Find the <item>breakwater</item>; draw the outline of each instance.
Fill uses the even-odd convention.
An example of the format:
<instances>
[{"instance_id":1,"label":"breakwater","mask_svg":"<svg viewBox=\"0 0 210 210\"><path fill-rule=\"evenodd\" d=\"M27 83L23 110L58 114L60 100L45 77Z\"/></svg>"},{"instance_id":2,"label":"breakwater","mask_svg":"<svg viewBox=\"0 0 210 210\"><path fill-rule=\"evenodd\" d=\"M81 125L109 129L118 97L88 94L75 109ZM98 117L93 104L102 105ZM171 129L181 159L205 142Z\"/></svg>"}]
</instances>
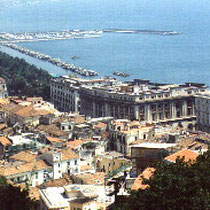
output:
<instances>
[{"instance_id":1,"label":"breakwater","mask_svg":"<svg viewBox=\"0 0 210 210\"><path fill-rule=\"evenodd\" d=\"M83 68L81 67L75 66L75 65L64 62L63 63L60 59L54 58L48 55L30 50L29 49L18 46L16 44L8 42L0 42L1 45L4 46L8 47L12 49L16 50L21 53L25 54L43 61L45 61L62 68L68 71L70 71L80 75L83 76L87 77L96 76L98 75L98 73L92 70Z\"/></svg>"},{"instance_id":2,"label":"breakwater","mask_svg":"<svg viewBox=\"0 0 210 210\"><path fill-rule=\"evenodd\" d=\"M179 32L175 31L167 31L151 30L137 30L121 29L104 29L103 32L108 33L121 33L136 34L145 34L160 35L176 35L180 34Z\"/></svg>"}]
</instances>

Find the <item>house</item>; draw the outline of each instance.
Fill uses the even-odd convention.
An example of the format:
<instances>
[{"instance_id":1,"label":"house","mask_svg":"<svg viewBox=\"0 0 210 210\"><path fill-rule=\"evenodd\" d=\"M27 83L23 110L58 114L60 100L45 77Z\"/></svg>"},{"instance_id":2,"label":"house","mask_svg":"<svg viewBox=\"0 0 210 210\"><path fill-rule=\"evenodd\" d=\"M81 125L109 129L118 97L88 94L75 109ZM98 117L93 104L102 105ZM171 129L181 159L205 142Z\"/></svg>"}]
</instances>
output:
<instances>
[{"instance_id":1,"label":"house","mask_svg":"<svg viewBox=\"0 0 210 210\"><path fill-rule=\"evenodd\" d=\"M52 110L48 110L41 108L34 107L33 105L28 106L24 106L13 103L10 103L5 105L4 104L3 108L6 112L7 116L7 118L10 124L14 125L17 123L19 123L21 125L34 125L34 126L39 124L39 119L43 116L45 116L53 114L53 112Z\"/></svg>"},{"instance_id":2,"label":"house","mask_svg":"<svg viewBox=\"0 0 210 210\"><path fill-rule=\"evenodd\" d=\"M116 120L112 122L111 122L109 130L110 134L110 149L113 150L117 151L126 155L126 156L130 156L131 152L129 145L133 142L139 140L147 140L153 137L154 135L154 126L152 125L141 124L137 121L121 120Z\"/></svg>"},{"instance_id":3,"label":"house","mask_svg":"<svg viewBox=\"0 0 210 210\"><path fill-rule=\"evenodd\" d=\"M56 124L51 124L49 125L39 125L35 130L41 134L47 136L58 138L63 140L67 140L72 136L72 132L64 131L59 128Z\"/></svg>"},{"instance_id":4,"label":"house","mask_svg":"<svg viewBox=\"0 0 210 210\"><path fill-rule=\"evenodd\" d=\"M4 159L5 158L5 154L8 149L8 147L12 145L12 142L6 137L0 137L0 160Z\"/></svg>"},{"instance_id":5,"label":"house","mask_svg":"<svg viewBox=\"0 0 210 210\"><path fill-rule=\"evenodd\" d=\"M52 147L48 147L46 148L40 150L40 151L42 154L43 159L47 161L47 163L51 165L53 168L53 179L57 179L62 178L64 173L72 174L79 173L80 171L80 158L75 152L68 148L60 149Z\"/></svg>"},{"instance_id":6,"label":"house","mask_svg":"<svg viewBox=\"0 0 210 210\"><path fill-rule=\"evenodd\" d=\"M135 180L131 188L132 190L145 189L148 187L148 186L149 185L144 183L144 179L148 180L149 179L152 177L155 171L155 168L149 167L145 169Z\"/></svg>"},{"instance_id":7,"label":"house","mask_svg":"<svg viewBox=\"0 0 210 210\"><path fill-rule=\"evenodd\" d=\"M33 133L23 133L19 135L11 135L7 136L7 137L11 143L12 144L8 145L6 150L5 151L5 157L7 157L16 153L21 152L19 151L29 150L31 149L36 150L45 146L46 145L38 141L39 140L37 135Z\"/></svg>"},{"instance_id":8,"label":"house","mask_svg":"<svg viewBox=\"0 0 210 210\"><path fill-rule=\"evenodd\" d=\"M25 151L22 151L13 155L9 156L10 163L12 160L13 162L15 161L30 162L28 163L33 162L37 159L38 156L38 153L37 152L33 152L29 150Z\"/></svg>"},{"instance_id":9,"label":"house","mask_svg":"<svg viewBox=\"0 0 210 210\"><path fill-rule=\"evenodd\" d=\"M97 171L102 171L106 173L107 174L109 174L118 169L122 167L123 166L130 165L131 163L131 161L129 159L125 158L123 154L113 151L109 152L105 152L100 154L95 157L95 167Z\"/></svg>"},{"instance_id":10,"label":"house","mask_svg":"<svg viewBox=\"0 0 210 210\"><path fill-rule=\"evenodd\" d=\"M49 173L52 171L52 167L49 166L45 161L41 160L36 160L32 162L24 162L18 161L14 162L4 163L0 165L0 175L4 176L7 180L11 180L14 184L19 183L27 182L33 187L41 184L49 177Z\"/></svg>"},{"instance_id":11,"label":"house","mask_svg":"<svg viewBox=\"0 0 210 210\"><path fill-rule=\"evenodd\" d=\"M46 143L56 147L58 147L63 146L61 145L65 143L65 140L54 137L48 136L46 136Z\"/></svg>"},{"instance_id":12,"label":"house","mask_svg":"<svg viewBox=\"0 0 210 210\"><path fill-rule=\"evenodd\" d=\"M95 173L85 173L72 175L71 177L74 183L77 184L94 185L104 185L105 183L105 173L103 172L97 172Z\"/></svg>"},{"instance_id":13,"label":"house","mask_svg":"<svg viewBox=\"0 0 210 210\"><path fill-rule=\"evenodd\" d=\"M165 160L172 163L175 163L178 158L183 159L184 162L195 162L197 158L200 155L197 153L187 149L183 149L183 150L177 152L169 156L165 157Z\"/></svg>"}]
</instances>

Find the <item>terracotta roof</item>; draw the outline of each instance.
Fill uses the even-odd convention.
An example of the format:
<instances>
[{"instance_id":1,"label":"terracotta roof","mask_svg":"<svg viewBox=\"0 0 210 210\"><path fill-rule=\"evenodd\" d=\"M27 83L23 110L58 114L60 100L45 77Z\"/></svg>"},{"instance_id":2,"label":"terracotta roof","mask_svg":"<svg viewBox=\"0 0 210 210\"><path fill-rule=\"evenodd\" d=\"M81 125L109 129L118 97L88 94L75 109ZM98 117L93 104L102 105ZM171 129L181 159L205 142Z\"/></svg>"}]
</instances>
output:
<instances>
[{"instance_id":1,"label":"terracotta roof","mask_svg":"<svg viewBox=\"0 0 210 210\"><path fill-rule=\"evenodd\" d=\"M79 157L75 152L68 148L69 149L64 149L60 151L62 154L62 161L65 161L73 159L78 159Z\"/></svg>"},{"instance_id":2,"label":"terracotta roof","mask_svg":"<svg viewBox=\"0 0 210 210\"><path fill-rule=\"evenodd\" d=\"M84 116L79 116L81 115L77 116L62 116L55 120L54 122L56 123L69 122L73 122L77 124L80 124L85 122L85 120Z\"/></svg>"},{"instance_id":3,"label":"terracotta roof","mask_svg":"<svg viewBox=\"0 0 210 210\"><path fill-rule=\"evenodd\" d=\"M56 148L52 146L48 147L46 147L39 149L39 151L41 154L48 153L60 153L58 152L62 153L62 161L65 161L73 159L78 159L79 157L72 149L68 148L62 149Z\"/></svg>"},{"instance_id":4,"label":"terracotta roof","mask_svg":"<svg viewBox=\"0 0 210 210\"><path fill-rule=\"evenodd\" d=\"M78 147L78 146L83 144L84 143L89 141L93 141L93 139L77 139L79 140L75 140L67 142L66 145L68 148L74 149Z\"/></svg>"},{"instance_id":5,"label":"terracotta roof","mask_svg":"<svg viewBox=\"0 0 210 210\"><path fill-rule=\"evenodd\" d=\"M84 172L85 171L89 170L93 170L95 169L91 166L87 165L81 165L80 167L80 171Z\"/></svg>"},{"instance_id":6,"label":"terracotta roof","mask_svg":"<svg viewBox=\"0 0 210 210\"><path fill-rule=\"evenodd\" d=\"M29 117L42 116L46 115L51 114L49 111L42 109L36 109L32 106L26 106L28 107L24 107L16 112L14 113L22 117Z\"/></svg>"},{"instance_id":7,"label":"terracotta roof","mask_svg":"<svg viewBox=\"0 0 210 210\"><path fill-rule=\"evenodd\" d=\"M13 145L12 144L12 142L6 137L0 137L0 143L5 146Z\"/></svg>"},{"instance_id":8,"label":"terracotta roof","mask_svg":"<svg viewBox=\"0 0 210 210\"><path fill-rule=\"evenodd\" d=\"M43 160L38 160L40 161L36 161L31 163L27 163L21 164L17 166L10 167L3 165L0 166L0 175L5 176L9 176L22 173L33 171L37 171L46 169L51 168L50 166L46 164Z\"/></svg>"},{"instance_id":9,"label":"terracotta roof","mask_svg":"<svg viewBox=\"0 0 210 210\"><path fill-rule=\"evenodd\" d=\"M200 155L192 151L185 149L183 150L182 150L178 152L166 157L165 160L167 160L171 162L174 162L175 163L177 158L183 158L184 156L184 161L187 162L191 160L191 161L195 161L196 159L196 158Z\"/></svg>"},{"instance_id":10,"label":"terracotta roof","mask_svg":"<svg viewBox=\"0 0 210 210\"><path fill-rule=\"evenodd\" d=\"M94 127L97 128L103 128L107 126L107 124L101 122L99 123Z\"/></svg>"},{"instance_id":11,"label":"terracotta roof","mask_svg":"<svg viewBox=\"0 0 210 210\"><path fill-rule=\"evenodd\" d=\"M84 140L79 140L81 139L78 140L70 141L66 143L66 146L69 148L73 149L77 148L77 147L85 142Z\"/></svg>"},{"instance_id":12,"label":"terracotta roof","mask_svg":"<svg viewBox=\"0 0 210 210\"><path fill-rule=\"evenodd\" d=\"M8 104L9 102L9 100L7 99L2 99L1 97L0 101L0 105Z\"/></svg>"},{"instance_id":13,"label":"terracotta roof","mask_svg":"<svg viewBox=\"0 0 210 210\"><path fill-rule=\"evenodd\" d=\"M0 124L0 130L1 130L7 127L7 125L5 124Z\"/></svg>"},{"instance_id":14,"label":"terracotta roof","mask_svg":"<svg viewBox=\"0 0 210 210\"><path fill-rule=\"evenodd\" d=\"M50 135L55 136L63 136L68 135L68 133L59 129L55 124L50 124L52 125L41 125L36 128L40 131L43 131Z\"/></svg>"},{"instance_id":15,"label":"terracotta roof","mask_svg":"<svg viewBox=\"0 0 210 210\"><path fill-rule=\"evenodd\" d=\"M72 184L72 181L68 178L67 177L65 178L65 173L64 176L63 174L64 178L57 179L51 180L49 180L45 182L40 186L45 188L49 187L62 187L66 185Z\"/></svg>"},{"instance_id":16,"label":"terracotta roof","mask_svg":"<svg viewBox=\"0 0 210 210\"><path fill-rule=\"evenodd\" d=\"M29 151L24 151L20 152L9 157L11 159L22 161L28 162L32 162L36 160L37 156L36 154L33 154Z\"/></svg>"},{"instance_id":17,"label":"terracotta roof","mask_svg":"<svg viewBox=\"0 0 210 210\"><path fill-rule=\"evenodd\" d=\"M66 142L64 140L54 137L46 136L47 140L51 143L59 143Z\"/></svg>"},{"instance_id":18,"label":"terracotta roof","mask_svg":"<svg viewBox=\"0 0 210 210\"><path fill-rule=\"evenodd\" d=\"M149 179L153 176L155 169L156 168L153 168L149 167L145 169L142 173L142 174L139 175L134 182L134 183L131 188L133 190L137 190L141 188L142 189L146 189L148 186L148 184L143 184L143 180L145 179Z\"/></svg>"},{"instance_id":19,"label":"terracotta roof","mask_svg":"<svg viewBox=\"0 0 210 210\"><path fill-rule=\"evenodd\" d=\"M23 106L15 104L16 103L11 103L11 102L7 104L2 105L4 106L2 107L6 110L5 111L14 113L22 109L23 107Z\"/></svg>"}]
</instances>

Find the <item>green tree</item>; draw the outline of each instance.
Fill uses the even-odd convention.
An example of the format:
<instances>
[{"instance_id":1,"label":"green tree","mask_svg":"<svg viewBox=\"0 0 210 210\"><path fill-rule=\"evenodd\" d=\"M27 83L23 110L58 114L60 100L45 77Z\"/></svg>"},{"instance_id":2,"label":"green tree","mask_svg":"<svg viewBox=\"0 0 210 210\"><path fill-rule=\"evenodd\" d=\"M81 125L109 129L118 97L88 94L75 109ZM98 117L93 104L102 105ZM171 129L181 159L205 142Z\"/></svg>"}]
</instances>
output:
<instances>
[{"instance_id":1,"label":"green tree","mask_svg":"<svg viewBox=\"0 0 210 210\"><path fill-rule=\"evenodd\" d=\"M152 209L161 210L205 210L210 209L210 151L207 151L204 155L200 155L195 163L187 163L182 160L184 159L177 159L176 163L169 163L164 161L159 163L153 176L150 180L144 180L149 186L145 190L131 191L131 194L128 199L124 199L123 203L118 203L115 209L150 210L154 210Z\"/></svg>"},{"instance_id":2,"label":"green tree","mask_svg":"<svg viewBox=\"0 0 210 210\"><path fill-rule=\"evenodd\" d=\"M0 209L3 210L30 210L33 205L33 200L30 199L28 190L27 189L23 189L23 191L20 187L16 187L10 184L8 184L6 178L2 176L0 176Z\"/></svg>"},{"instance_id":3,"label":"green tree","mask_svg":"<svg viewBox=\"0 0 210 210\"><path fill-rule=\"evenodd\" d=\"M40 69L33 65L28 64L25 60L17 58L12 57L7 54L0 52L0 76L6 79L9 95L14 96L14 95L21 96L40 96L49 101L50 99L50 86L49 81L50 81L52 77L47 71Z\"/></svg>"}]
</instances>

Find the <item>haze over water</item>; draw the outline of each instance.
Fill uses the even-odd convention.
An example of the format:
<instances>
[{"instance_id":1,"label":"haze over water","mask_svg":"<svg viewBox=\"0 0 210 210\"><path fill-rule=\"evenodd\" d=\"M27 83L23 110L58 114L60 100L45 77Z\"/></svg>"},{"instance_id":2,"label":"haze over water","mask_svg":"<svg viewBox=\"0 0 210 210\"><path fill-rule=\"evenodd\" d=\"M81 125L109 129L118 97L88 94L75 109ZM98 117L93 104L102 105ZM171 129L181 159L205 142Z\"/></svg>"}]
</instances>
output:
<instances>
[{"instance_id":1,"label":"haze over water","mask_svg":"<svg viewBox=\"0 0 210 210\"><path fill-rule=\"evenodd\" d=\"M150 79L157 82L180 83L189 81L206 83L210 86L210 2L206 0L128 0L108 0L104 1L100 0L68 0L46 1L42 0L40 3L26 5L22 4L17 6L0 9L0 31L17 32L55 31L73 29L88 29L86 30L111 28L144 30L148 29L152 30L177 31L182 33L180 35L172 36L149 35L135 34L124 34L110 33L102 34L101 38L39 42L24 43L18 44L20 45L39 52L44 53L56 58L60 58L63 61L74 64L97 71L101 75L110 75L114 71L118 70L131 74L129 78L137 78ZM23 56L27 60L57 75L56 76L69 73L44 62ZM79 60L72 60L71 56L80 56ZM6 51L14 55L20 54L7 49Z\"/></svg>"}]
</instances>

